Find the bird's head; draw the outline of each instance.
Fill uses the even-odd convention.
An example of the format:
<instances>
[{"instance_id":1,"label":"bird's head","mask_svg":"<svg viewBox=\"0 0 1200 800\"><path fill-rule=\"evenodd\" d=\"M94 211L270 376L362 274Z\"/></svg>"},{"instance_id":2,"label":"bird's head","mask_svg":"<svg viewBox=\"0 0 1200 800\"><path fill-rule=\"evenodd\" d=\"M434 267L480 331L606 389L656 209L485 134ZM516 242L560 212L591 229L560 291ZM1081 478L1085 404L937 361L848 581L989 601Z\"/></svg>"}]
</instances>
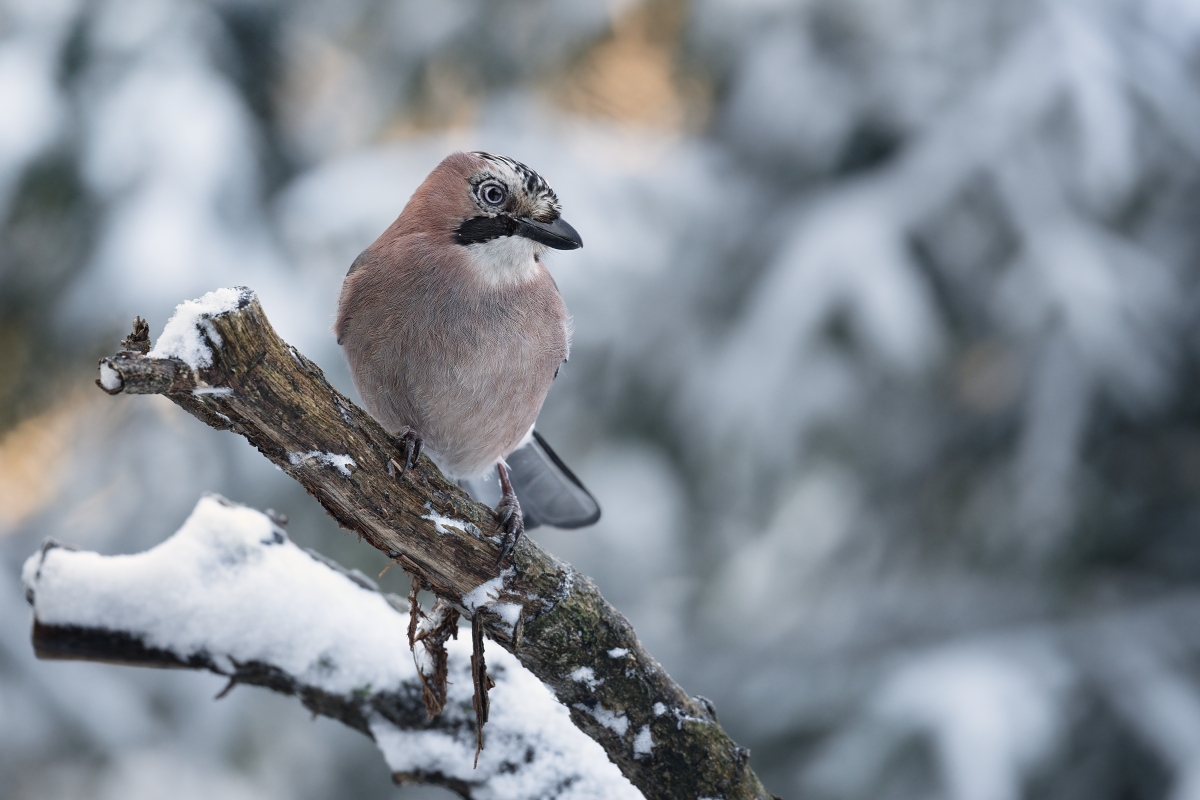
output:
<instances>
[{"instance_id":1,"label":"bird's head","mask_svg":"<svg viewBox=\"0 0 1200 800\"><path fill-rule=\"evenodd\" d=\"M507 157L478 151L467 154L471 164L465 176L471 206L455 231L455 240L462 245L482 244L505 237L517 236L554 249L569 250L581 247L583 242L576 230L563 219L556 194L541 176L524 164Z\"/></svg>"},{"instance_id":2,"label":"bird's head","mask_svg":"<svg viewBox=\"0 0 1200 800\"><path fill-rule=\"evenodd\" d=\"M433 171L414 195L402 218L406 230L437 228L449 232L455 243L469 248L479 257L492 250L498 256L509 251L530 250L534 253L549 248L569 250L581 247L582 241L577 231L561 217L558 197L543 178L527 166L510 158L483 152L459 153L450 155Z\"/></svg>"}]
</instances>

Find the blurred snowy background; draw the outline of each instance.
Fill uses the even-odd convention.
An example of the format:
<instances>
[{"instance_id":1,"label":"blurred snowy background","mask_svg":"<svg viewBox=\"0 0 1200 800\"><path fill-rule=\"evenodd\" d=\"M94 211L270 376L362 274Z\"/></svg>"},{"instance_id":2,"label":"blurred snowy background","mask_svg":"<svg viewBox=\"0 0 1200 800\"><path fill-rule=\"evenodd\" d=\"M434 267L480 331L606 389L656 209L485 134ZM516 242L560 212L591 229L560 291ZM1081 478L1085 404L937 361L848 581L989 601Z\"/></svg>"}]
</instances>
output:
<instances>
[{"instance_id":1,"label":"blurred snowy background","mask_svg":"<svg viewBox=\"0 0 1200 800\"><path fill-rule=\"evenodd\" d=\"M451 149L490 149L528 162L553 185L587 246L550 264L577 322L573 358L551 393L540 428L603 502L605 520L585 532L536 531L535 538L592 576L683 686L714 701L722 722L776 794L833 800L1200 799L1200 5L1193 0L660 0L489 2L483 0L0 0L0 784L7 799L445 797L444 792L394 788L371 742L263 690L241 689L217 703L218 677L33 660L18 568L46 535L106 553L142 551L175 531L203 490L290 514L292 538L373 574L385 564L237 437L209 430L159 397L107 397L92 385L96 363L142 314L156 337L175 304L223 285L255 288L277 330L351 390L329 327L345 267L393 219L418 181ZM398 569L383 584L404 591Z\"/></svg>"}]
</instances>

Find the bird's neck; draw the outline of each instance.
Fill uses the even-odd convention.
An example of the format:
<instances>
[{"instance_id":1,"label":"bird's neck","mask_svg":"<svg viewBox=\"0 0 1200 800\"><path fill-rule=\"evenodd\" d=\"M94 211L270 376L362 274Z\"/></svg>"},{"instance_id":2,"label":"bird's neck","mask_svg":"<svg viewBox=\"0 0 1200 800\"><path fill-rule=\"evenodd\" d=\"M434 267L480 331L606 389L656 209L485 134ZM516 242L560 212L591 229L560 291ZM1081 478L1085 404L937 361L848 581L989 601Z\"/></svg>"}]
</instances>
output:
<instances>
[{"instance_id":1,"label":"bird's neck","mask_svg":"<svg viewBox=\"0 0 1200 800\"><path fill-rule=\"evenodd\" d=\"M543 269L541 254L546 250L544 246L520 236L506 236L466 246L468 264L474 274L485 284L492 287L503 287L524 284L538 277Z\"/></svg>"}]
</instances>

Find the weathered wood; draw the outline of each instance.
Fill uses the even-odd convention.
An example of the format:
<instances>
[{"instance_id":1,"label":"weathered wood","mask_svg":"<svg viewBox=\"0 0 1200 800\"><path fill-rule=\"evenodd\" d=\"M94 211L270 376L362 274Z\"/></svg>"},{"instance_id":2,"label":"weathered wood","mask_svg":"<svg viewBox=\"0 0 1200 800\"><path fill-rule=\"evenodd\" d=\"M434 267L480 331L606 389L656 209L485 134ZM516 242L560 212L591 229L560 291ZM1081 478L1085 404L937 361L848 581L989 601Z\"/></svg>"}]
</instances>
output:
<instances>
[{"instance_id":1,"label":"weathered wood","mask_svg":"<svg viewBox=\"0 0 1200 800\"><path fill-rule=\"evenodd\" d=\"M470 619L478 608L488 636L516 655L570 710L575 725L601 744L628 779L649 798L771 798L748 765L748 752L729 738L703 703L687 695L639 644L632 626L602 597L593 582L525 537L518 546L488 601L522 607L514 626L499 611L503 606L480 606L476 589L495 578L501 537L492 510L474 501L423 455L402 481L395 480L388 461L404 462L394 438L327 382L320 368L277 336L252 291L242 289L237 309L207 318L199 329L207 338L213 354L211 366L196 370L177 359L155 359L129 349L101 361L106 392L161 393L210 426L239 433L316 498L341 526L357 533ZM571 678L581 666L590 668L589 681ZM633 749L636 738L652 748Z\"/></svg>"}]
</instances>

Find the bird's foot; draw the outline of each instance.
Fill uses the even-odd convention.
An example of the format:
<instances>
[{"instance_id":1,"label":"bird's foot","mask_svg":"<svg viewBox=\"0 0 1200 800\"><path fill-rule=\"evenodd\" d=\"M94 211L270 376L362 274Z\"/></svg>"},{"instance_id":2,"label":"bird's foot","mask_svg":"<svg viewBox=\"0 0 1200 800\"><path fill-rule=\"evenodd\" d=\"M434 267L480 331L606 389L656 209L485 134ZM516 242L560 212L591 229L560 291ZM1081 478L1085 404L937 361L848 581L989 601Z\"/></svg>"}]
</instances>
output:
<instances>
[{"instance_id":1,"label":"bird's foot","mask_svg":"<svg viewBox=\"0 0 1200 800\"><path fill-rule=\"evenodd\" d=\"M502 463L497 466L503 495L495 510L499 518L501 532L503 536L500 555L496 562L498 566L511 555L524 532L524 520L520 505L510 482L506 466Z\"/></svg>"},{"instance_id":2,"label":"bird's foot","mask_svg":"<svg viewBox=\"0 0 1200 800\"><path fill-rule=\"evenodd\" d=\"M411 428L406 426L396 438L406 458L403 465L398 464L395 459L389 459L389 472L398 480L402 480L411 466L415 463L421 454L423 446L423 439ZM395 475L398 469L399 475Z\"/></svg>"},{"instance_id":3,"label":"bird's foot","mask_svg":"<svg viewBox=\"0 0 1200 800\"><path fill-rule=\"evenodd\" d=\"M500 520L500 526L503 536L500 555L496 562L497 566L510 556L524 531L524 522L519 503L515 494L505 494L495 510Z\"/></svg>"}]
</instances>

